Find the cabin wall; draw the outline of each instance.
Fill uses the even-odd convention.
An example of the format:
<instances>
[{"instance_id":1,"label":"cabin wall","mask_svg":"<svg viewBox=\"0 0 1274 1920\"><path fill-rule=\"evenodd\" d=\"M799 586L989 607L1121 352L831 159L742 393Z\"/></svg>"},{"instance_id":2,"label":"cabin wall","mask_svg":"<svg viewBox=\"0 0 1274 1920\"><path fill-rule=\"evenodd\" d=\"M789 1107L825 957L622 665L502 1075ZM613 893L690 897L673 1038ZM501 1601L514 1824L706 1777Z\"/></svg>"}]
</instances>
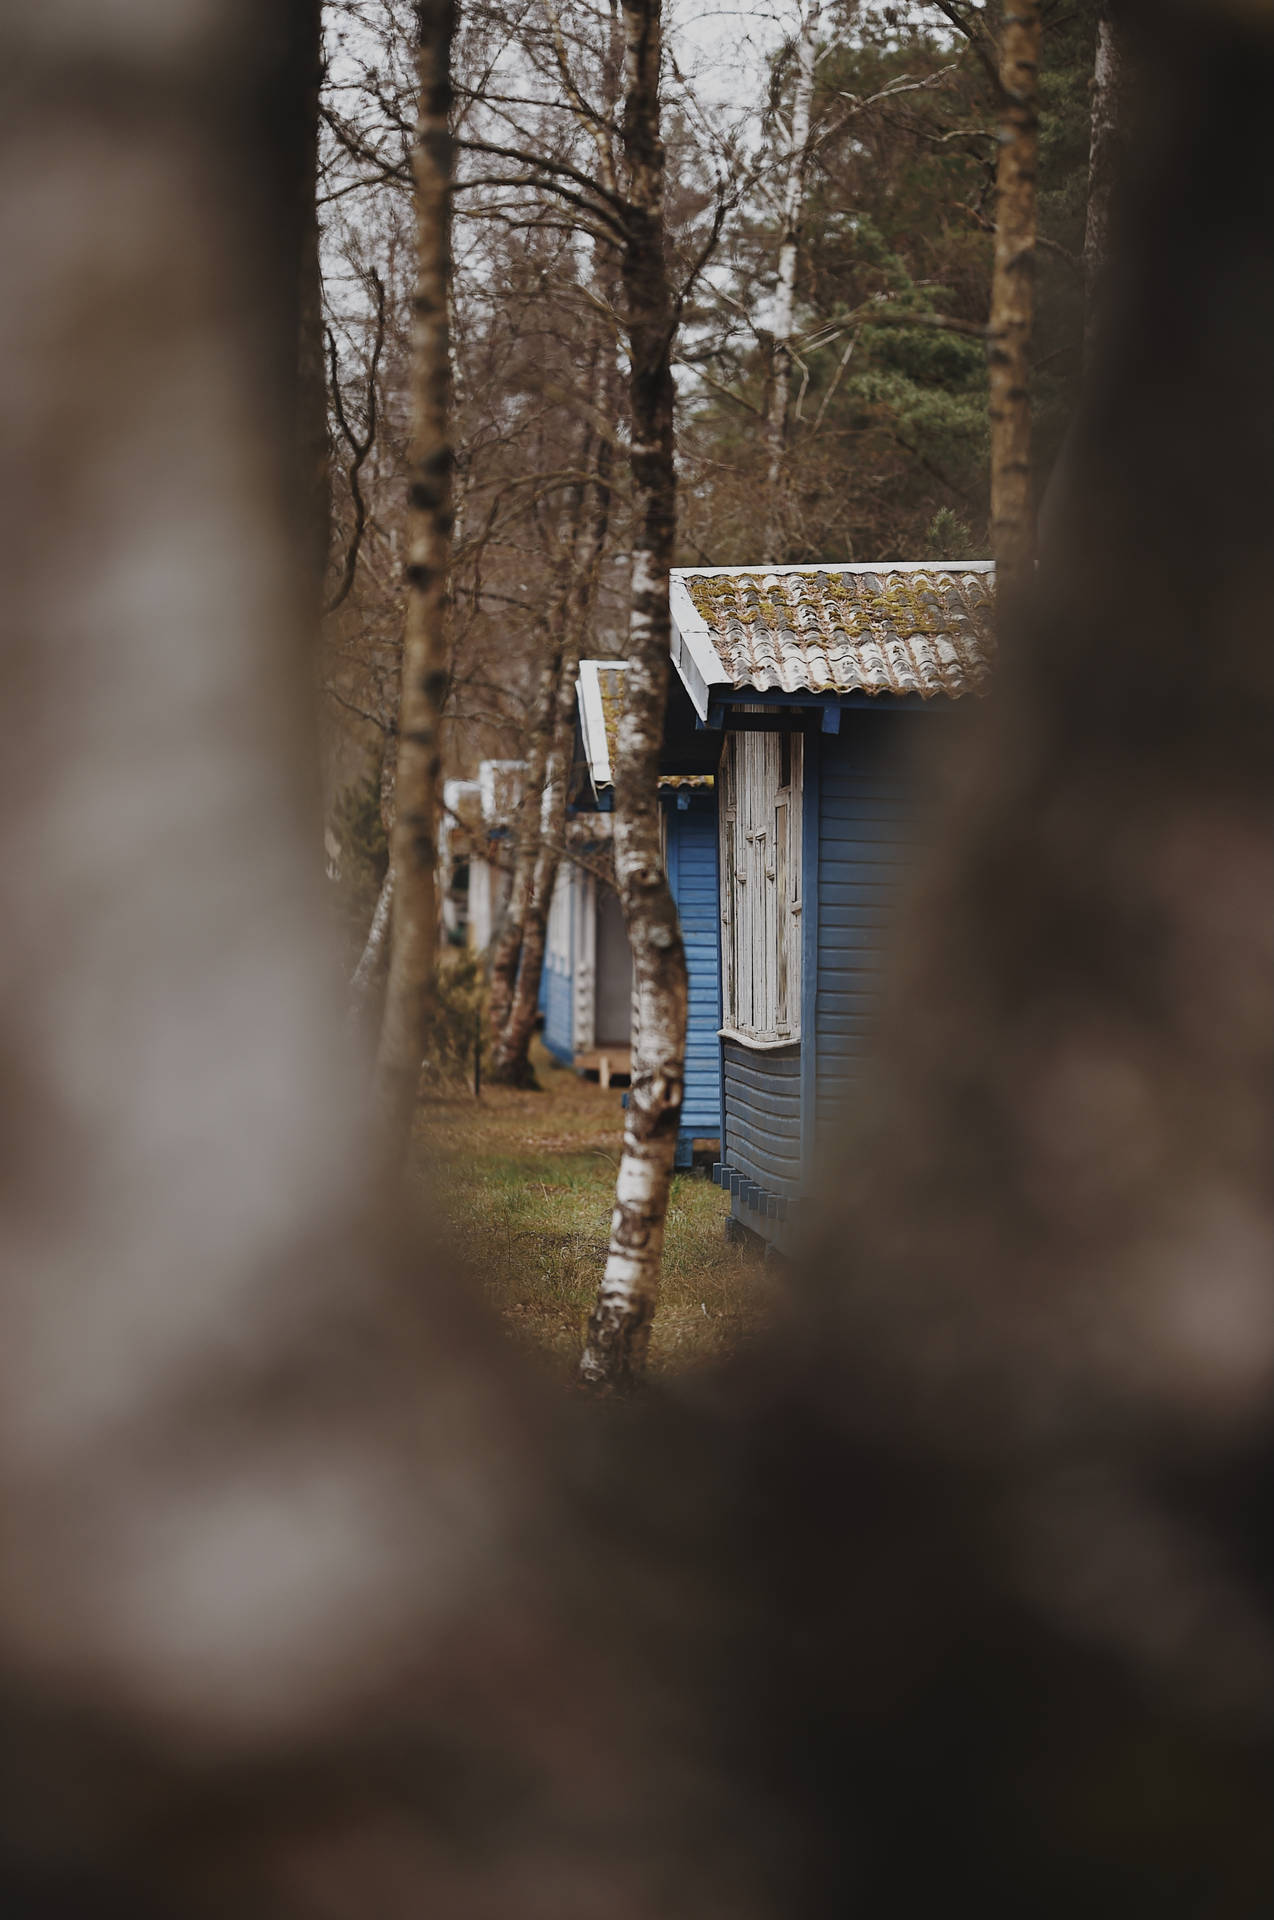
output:
<instances>
[{"instance_id":1,"label":"cabin wall","mask_svg":"<svg viewBox=\"0 0 1274 1920\"><path fill-rule=\"evenodd\" d=\"M815 1037L814 1136L820 1149L825 1146L860 1085L879 1009L890 928L899 892L907 874L916 840L915 797L905 758L916 728L942 724L933 716L858 710L842 711L839 735L822 737L817 798L818 843L817 856L816 996L812 1023Z\"/></svg>"},{"instance_id":2,"label":"cabin wall","mask_svg":"<svg viewBox=\"0 0 1274 1920\"><path fill-rule=\"evenodd\" d=\"M549 913L541 990L544 1017L543 1040L548 1051L561 1061L569 1063L574 1052L575 950L575 922L578 904L577 870L567 861L559 869Z\"/></svg>"},{"instance_id":3,"label":"cabin wall","mask_svg":"<svg viewBox=\"0 0 1274 1920\"><path fill-rule=\"evenodd\" d=\"M469 863L468 936L470 946L480 953L485 952L491 943L494 915L492 869L488 861L474 854Z\"/></svg>"},{"instance_id":4,"label":"cabin wall","mask_svg":"<svg viewBox=\"0 0 1274 1920\"><path fill-rule=\"evenodd\" d=\"M581 1054L593 1050L595 1035L596 933L598 883L593 874L572 865L574 895L572 948L573 984L573 1019L572 1054Z\"/></svg>"},{"instance_id":5,"label":"cabin wall","mask_svg":"<svg viewBox=\"0 0 1274 1920\"><path fill-rule=\"evenodd\" d=\"M908 757L917 729L942 725L932 715L842 709L839 733L806 736L804 829L805 907L803 922L801 1042L788 1048L759 1049L729 1038L723 1043L723 1179L731 1186L733 1217L781 1249L789 1246L796 1203L818 1186L817 1156L831 1143L853 1099L860 1097L881 1003L892 923L918 841L918 798Z\"/></svg>"},{"instance_id":6,"label":"cabin wall","mask_svg":"<svg viewBox=\"0 0 1274 1920\"><path fill-rule=\"evenodd\" d=\"M684 1141L721 1136L721 999L717 827L715 795L701 790L675 795L666 809L666 859L669 882L676 903L686 953L688 980L685 1088L680 1132Z\"/></svg>"},{"instance_id":7,"label":"cabin wall","mask_svg":"<svg viewBox=\"0 0 1274 1920\"><path fill-rule=\"evenodd\" d=\"M732 1193L732 1216L763 1237L783 1246L790 1206L801 1190L801 1050L799 1042L776 1050L752 1048L735 1039L725 1039L722 1048L723 1098L722 1162Z\"/></svg>"}]
</instances>

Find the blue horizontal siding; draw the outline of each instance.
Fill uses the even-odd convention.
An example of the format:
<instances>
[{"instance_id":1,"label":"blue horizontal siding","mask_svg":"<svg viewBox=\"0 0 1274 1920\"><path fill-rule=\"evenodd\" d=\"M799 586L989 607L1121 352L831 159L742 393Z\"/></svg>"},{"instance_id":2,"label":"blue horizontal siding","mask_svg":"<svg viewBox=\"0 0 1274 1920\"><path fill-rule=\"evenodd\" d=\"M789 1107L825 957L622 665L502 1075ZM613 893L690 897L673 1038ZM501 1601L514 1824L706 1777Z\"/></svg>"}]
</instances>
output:
<instances>
[{"instance_id":1,"label":"blue horizontal siding","mask_svg":"<svg viewBox=\"0 0 1274 1920\"><path fill-rule=\"evenodd\" d=\"M672 806L667 813L667 865L686 952L688 987L685 1083L680 1131L683 1138L718 1138L720 1131L721 1095L720 1068L720 945L715 794L697 791L686 808Z\"/></svg>"},{"instance_id":2,"label":"blue horizontal siding","mask_svg":"<svg viewBox=\"0 0 1274 1920\"><path fill-rule=\"evenodd\" d=\"M542 977L544 985L544 1015L543 1040L546 1047L555 1057L569 1063L573 1056L573 990L571 973L554 971L546 962Z\"/></svg>"},{"instance_id":3,"label":"blue horizontal siding","mask_svg":"<svg viewBox=\"0 0 1274 1920\"><path fill-rule=\"evenodd\" d=\"M818 802L816 1063L814 1113L819 1142L825 1144L863 1075L871 1054L895 905L924 835L902 759L909 726L917 723L904 713L848 712L842 715L840 735L822 738Z\"/></svg>"}]
</instances>

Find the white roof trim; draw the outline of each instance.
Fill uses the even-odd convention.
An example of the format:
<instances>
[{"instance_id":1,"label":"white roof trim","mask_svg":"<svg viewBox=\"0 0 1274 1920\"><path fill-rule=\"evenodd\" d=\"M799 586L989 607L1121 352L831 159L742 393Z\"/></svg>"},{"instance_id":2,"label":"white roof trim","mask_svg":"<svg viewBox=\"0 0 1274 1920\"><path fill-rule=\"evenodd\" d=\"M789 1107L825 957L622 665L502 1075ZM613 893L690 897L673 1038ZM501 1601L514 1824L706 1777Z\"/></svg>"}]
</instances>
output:
<instances>
[{"instance_id":1,"label":"white roof trim","mask_svg":"<svg viewBox=\"0 0 1274 1920\"><path fill-rule=\"evenodd\" d=\"M614 784L606 733L599 674L601 668L626 667L627 662L614 660L581 660L578 668L577 697L580 711L582 740L592 782L597 791Z\"/></svg>"},{"instance_id":2,"label":"white roof trim","mask_svg":"<svg viewBox=\"0 0 1274 1920\"><path fill-rule=\"evenodd\" d=\"M733 685L731 677L723 665L705 620L695 607L684 581L685 576L730 571L726 569L676 569L670 575L670 609L672 625L672 658L700 719L706 719L709 701L709 689L714 685Z\"/></svg>"},{"instance_id":3,"label":"white roof trim","mask_svg":"<svg viewBox=\"0 0 1274 1920\"><path fill-rule=\"evenodd\" d=\"M902 572L985 573L994 571L994 560L967 560L956 561L937 559L911 562L849 562L837 563L809 562L777 565L717 566L674 568L671 578L674 584L688 578L743 575L759 577L786 574L830 574L863 573L885 574Z\"/></svg>"}]
</instances>

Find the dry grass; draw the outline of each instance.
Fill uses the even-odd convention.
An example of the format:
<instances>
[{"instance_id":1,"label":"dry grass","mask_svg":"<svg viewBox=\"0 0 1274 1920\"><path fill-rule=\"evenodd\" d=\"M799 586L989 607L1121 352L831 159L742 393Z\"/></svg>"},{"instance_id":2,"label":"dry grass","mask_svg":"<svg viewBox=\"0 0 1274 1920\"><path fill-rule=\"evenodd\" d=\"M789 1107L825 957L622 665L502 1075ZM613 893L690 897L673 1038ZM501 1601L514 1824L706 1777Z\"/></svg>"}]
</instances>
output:
<instances>
[{"instance_id":1,"label":"dry grass","mask_svg":"<svg viewBox=\"0 0 1274 1920\"><path fill-rule=\"evenodd\" d=\"M621 1094L583 1081L555 1064L537 1044L534 1061L544 1091L531 1093L485 1088L480 1102L465 1092L425 1102L418 1130L423 1158L440 1173L438 1194L458 1246L516 1340L544 1354L568 1379L572 1375L605 1256L622 1124ZM674 1181L665 1246L663 1287L652 1338L652 1368L675 1369L720 1356L763 1317L765 1287L756 1256L725 1241L726 1199L703 1175L678 1174Z\"/></svg>"}]
</instances>

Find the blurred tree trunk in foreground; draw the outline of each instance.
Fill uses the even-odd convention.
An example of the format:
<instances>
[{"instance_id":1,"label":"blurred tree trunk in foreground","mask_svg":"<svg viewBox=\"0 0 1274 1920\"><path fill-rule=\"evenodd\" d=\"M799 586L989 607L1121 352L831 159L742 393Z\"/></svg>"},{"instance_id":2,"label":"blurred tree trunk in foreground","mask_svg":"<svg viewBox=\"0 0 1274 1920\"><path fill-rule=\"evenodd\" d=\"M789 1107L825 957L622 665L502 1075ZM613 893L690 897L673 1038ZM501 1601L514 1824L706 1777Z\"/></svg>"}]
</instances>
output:
<instances>
[{"instance_id":1,"label":"blurred tree trunk in foreground","mask_svg":"<svg viewBox=\"0 0 1274 1920\"><path fill-rule=\"evenodd\" d=\"M6 1718L0 1846L0 1908L21 1915L391 1912L391 1896L347 1864L368 1842L373 1773L427 1716L440 1732L484 1596L519 1588L488 1494L515 1490L528 1441L497 1349L478 1379L462 1306L431 1289L429 1317L367 1203L370 1168L316 852L305 559L297 538L298 157L310 141L310 6L203 0L92 10L54 0L0 18L2 489L8 673L0 770L0 1043L6 1066L0 1173L0 1275L5 1323L0 1404L0 1690ZM489 1644L492 1683L510 1656Z\"/></svg>"},{"instance_id":2,"label":"blurred tree trunk in foreground","mask_svg":"<svg viewBox=\"0 0 1274 1920\"><path fill-rule=\"evenodd\" d=\"M628 184L622 271L630 360L629 394L634 522L627 669L614 769L614 850L616 879L633 954L634 1004L631 1082L607 1258L581 1361L581 1378L591 1386L624 1387L643 1374L660 1273L666 1215L683 1093L687 984L685 956L677 914L664 870L660 838L658 766L670 668L669 584L676 532L672 350L677 320L665 255L664 152L660 120L661 0L624 0L625 80L623 142Z\"/></svg>"},{"instance_id":3,"label":"blurred tree trunk in foreground","mask_svg":"<svg viewBox=\"0 0 1274 1920\"><path fill-rule=\"evenodd\" d=\"M377 1065L378 1096L387 1164L402 1164L416 1102L437 959L439 909L437 881L441 757L439 731L447 678L446 619L453 516L449 302L451 268L452 136L450 127L452 42L455 29L455 0L416 0L419 120L412 154L417 256L412 325L407 596L397 750L395 810L390 845L393 891L390 963Z\"/></svg>"},{"instance_id":4,"label":"blurred tree trunk in foreground","mask_svg":"<svg viewBox=\"0 0 1274 1920\"><path fill-rule=\"evenodd\" d=\"M4 562L11 636L0 811L0 1023L8 1096L1 1139L0 1678L6 1719L0 1898L22 1916L377 1920L769 1920L958 1909L1041 1920L1249 1920L1274 1908L1271 1636L1270 799L1269 531L1274 505L1274 166L1263 122L1274 84L1274 19L1219 11L1158 15L1136 245L1038 593L975 731L919 907L865 1137L840 1184L821 1271L793 1281L790 1322L731 1377L615 1408L548 1401L433 1262L375 1232L312 856L293 469L298 244L286 171L305 116L280 18L242 0L105 12L49 0L0 22Z\"/></svg>"},{"instance_id":5,"label":"blurred tree trunk in foreground","mask_svg":"<svg viewBox=\"0 0 1274 1920\"><path fill-rule=\"evenodd\" d=\"M1274 328L1274 167L1258 110L1274 76L1274 21L1219 8L1154 18L1144 41L1147 131L1123 271L1034 592L1010 634L996 689L956 765L954 796L908 931L869 1137L857 1140L824 1248L826 1316L814 1324L825 1417L877 1444L910 1423L919 1455L961 1460L989 1489L1006 1586L1053 1638L1032 1696L1040 1725L1014 1724L1007 1653L985 1701L984 1740L1052 1778L1050 1841L1063 1868L1047 1910L1120 1911L1120 1881L1135 1912L1246 1914L1270 1905L1272 1848L1254 1808L1268 1791L1274 1690L1269 1544L1255 1512L1269 1498L1274 1305L1270 1193L1274 861L1269 836L1274 683L1267 548L1274 501L1274 363L1261 346ZM967 1846L990 1849L994 1799L980 1760L949 1810ZM1085 1752L1102 1774L1084 1787Z\"/></svg>"}]
</instances>

